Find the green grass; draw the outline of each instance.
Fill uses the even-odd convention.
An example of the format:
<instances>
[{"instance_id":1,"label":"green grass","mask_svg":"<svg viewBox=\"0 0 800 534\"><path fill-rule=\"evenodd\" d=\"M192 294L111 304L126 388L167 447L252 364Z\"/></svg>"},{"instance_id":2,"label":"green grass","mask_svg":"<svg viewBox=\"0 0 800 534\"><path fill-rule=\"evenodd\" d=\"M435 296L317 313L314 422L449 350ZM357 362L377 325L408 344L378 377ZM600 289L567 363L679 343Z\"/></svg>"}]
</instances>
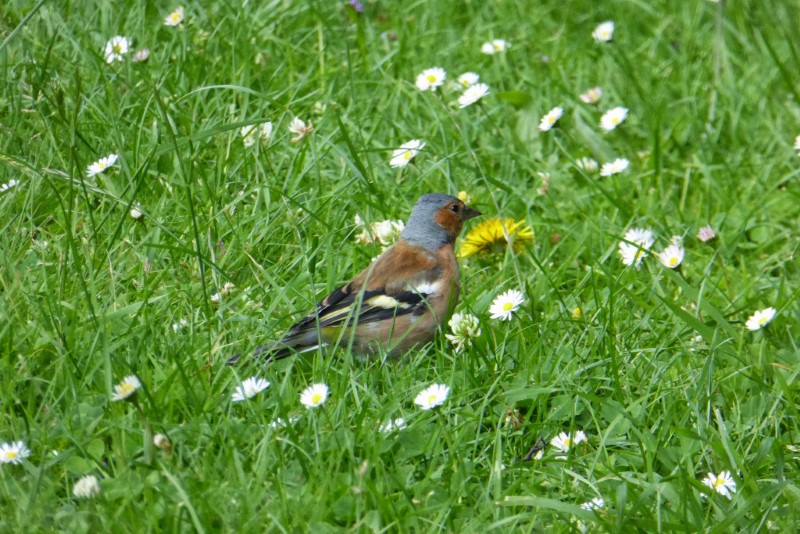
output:
<instances>
[{"instance_id":1,"label":"green grass","mask_svg":"<svg viewBox=\"0 0 800 534\"><path fill-rule=\"evenodd\" d=\"M800 160L792 146L800 130L800 56L796 10L780 0L705 1L367 2L360 16L340 2L185 2L186 20L176 29L161 24L174 4L145 2L8 2L0 14L0 182L21 181L0 197L0 442L24 441L33 453L20 465L0 464L1 531L576 532L580 520L597 532L795 532L800 518L798 392ZM419 194L464 191L487 217L526 219L537 237L524 251L462 260L460 310L478 315L483 333L469 350L457 354L444 338L397 361L359 360L344 349L236 370L223 364L231 356L277 338L316 301L367 265L381 247L357 243L354 220L405 219ZM658 251L675 235L685 236L686 258L679 272L666 270L651 253L640 270L621 264L616 247L628 227L653 228ZM465 110L450 105L458 92L420 93L413 84L418 72L441 65L452 79L471 69L491 86L491 95ZM549 446L541 460L524 461L536 441L581 429L589 439L563 459ZM115 34L151 50L149 61L104 63L103 46ZM527 301L508 324L489 319L488 307L498 293L517 287ZM628 172L605 178L578 170L574 162L585 155L604 163L621 156L632 161ZM413 396L434 381L453 388L447 403L427 413L415 408ZM702 477L725 470L731 470L739 488L732 500L706 493ZM141 378L140 413L131 403L110 401L113 386L130 373ZM275 135L267 146L243 147L239 127L272 120ZM255 374L271 381L271 387L245 403L230 403L238 381ZM388 166L391 150L412 138L428 145L405 170ZM331 386L324 407L309 412L299 402L299 391L317 381ZM85 473L99 476L102 492L92 501L75 499L71 487ZM630 108L628 120L609 134L598 129L600 114L615 105ZM770 305L779 310L776 319L759 333L744 328L748 315ZM86 166L108 153L121 154L118 165L94 179L85 178ZM293 144L287 127L295 115L314 123L314 133ZM590 32L605 19L617 23L613 43L594 43ZM566 110L556 129L540 134L539 118L557 104ZM479 46L494 37L513 43L504 55L484 56ZM605 93L598 107L582 104L577 94L599 84ZM377 432L382 422L402 415L409 426L393 435ZM151 447L152 433L166 433L174 447L171 454ZM709 222L720 235L705 245L693 236ZM236 287L218 306L210 300L228 281ZM607 504L596 514L579 508L596 496ZM551 175L549 194L539 196L540 172ZM269 423L297 416L297 421L278 429ZM138 221L128 214L137 202L145 215Z\"/></svg>"}]
</instances>

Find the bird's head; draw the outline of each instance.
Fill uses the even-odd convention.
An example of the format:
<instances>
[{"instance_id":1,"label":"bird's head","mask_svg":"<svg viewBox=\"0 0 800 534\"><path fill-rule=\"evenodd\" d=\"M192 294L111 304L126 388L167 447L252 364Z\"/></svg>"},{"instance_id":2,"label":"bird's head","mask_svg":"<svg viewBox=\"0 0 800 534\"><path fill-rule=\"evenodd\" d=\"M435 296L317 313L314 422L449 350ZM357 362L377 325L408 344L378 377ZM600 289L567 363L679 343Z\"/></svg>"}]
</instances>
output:
<instances>
[{"instance_id":1,"label":"bird's head","mask_svg":"<svg viewBox=\"0 0 800 534\"><path fill-rule=\"evenodd\" d=\"M434 251L444 244L449 243L453 244L460 232L465 221L482 214L479 211L467 205L459 199L450 195L434 193L424 195L418 199L401 237L409 242L423 246Z\"/></svg>"}]
</instances>

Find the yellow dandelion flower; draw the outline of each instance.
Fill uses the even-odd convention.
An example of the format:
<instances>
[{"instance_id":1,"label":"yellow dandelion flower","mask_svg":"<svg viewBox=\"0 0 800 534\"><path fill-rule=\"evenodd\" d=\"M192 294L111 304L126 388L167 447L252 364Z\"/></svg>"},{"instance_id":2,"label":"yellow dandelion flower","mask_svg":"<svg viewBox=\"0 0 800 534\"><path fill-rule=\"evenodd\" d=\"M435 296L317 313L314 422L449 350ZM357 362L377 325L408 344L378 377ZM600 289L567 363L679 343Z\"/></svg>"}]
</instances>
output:
<instances>
[{"instance_id":1,"label":"yellow dandelion flower","mask_svg":"<svg viewBox=\"0 0 800 534\"><path fill-rule=\"evenodd\" d=\"M523 221L515 221L511 218L493 218L482 222L469 231L461 246L459 257L464 258L477 254L501 252L510 244L515 252L519 252L525 245L533 242L534 236L532 229Z\"/></svg>"}]
</instances>

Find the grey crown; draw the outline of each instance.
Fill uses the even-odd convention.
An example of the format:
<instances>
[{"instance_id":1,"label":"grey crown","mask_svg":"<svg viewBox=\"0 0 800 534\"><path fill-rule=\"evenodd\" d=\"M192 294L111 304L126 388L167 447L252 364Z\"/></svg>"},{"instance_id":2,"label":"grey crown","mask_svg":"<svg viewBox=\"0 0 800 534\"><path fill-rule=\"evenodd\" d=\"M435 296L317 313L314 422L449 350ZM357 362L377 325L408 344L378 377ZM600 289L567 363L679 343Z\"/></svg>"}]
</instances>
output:
<instances>
[{"instance_id":1,"label":"grey crown","mask_svg":"<svg viewBox=\"0 0 800 534\"><path fill-rule=\"evenodd\" d=\"M451 241L451 237L447 229L435 223L435 213L448 204L459 199L449 195L436 193L421 196L413 209L407 224L401 234L401 238L413 244L421 246L433 252L437 251L442 245Z\"/></svg>"}]
</instances>

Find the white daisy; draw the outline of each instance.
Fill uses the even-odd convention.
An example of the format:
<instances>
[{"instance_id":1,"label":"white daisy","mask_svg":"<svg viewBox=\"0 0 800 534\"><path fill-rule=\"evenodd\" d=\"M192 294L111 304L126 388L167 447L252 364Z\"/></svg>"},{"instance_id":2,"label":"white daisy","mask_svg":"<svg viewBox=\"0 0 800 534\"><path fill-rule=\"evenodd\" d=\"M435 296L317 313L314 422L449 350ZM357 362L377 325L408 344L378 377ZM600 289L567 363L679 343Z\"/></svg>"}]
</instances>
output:
<instances>
[{"instance_id":1,"label":"white daisy","mask_svg":"<svg viewBox=\"0 0 800 534\"><path fill-rule=\"evenodd\" d=\"M15 179L11 179L10 181L6 183L0 184L0 192L4 192L18 185L19 181Z\"/></svg>"},{"instance_id":2,"label":"white daisy","mask_svg":"<svg viewBox=\"0 0 800 534\"><path fill-rule=\"evenodd\" d=\"M559 106L552 109L546 114L542 118L538 127L540 131L544 132L549 131L562 116L563 114L563 108Z\"/></svg>"},{"instance_id":3,"label":"white daisy","mask_svg":"<svg viewBox=\"0 0 800 534\"><path fill-rule=\"evenodd\" d=\"M618 158L612 162L604 163L602 167L600 172L600 176L607 177L616 174L621 173L628 169L629 165L629 161L624 158Z\"/></svg>"},{"instance_id":4,"label":"white daisy","mask_svg":"<svg viewBox=\"0 0 800 534\"><path fill-rule=\"evenodd\" d=\"M481 47L481 52L488 55L492 55L506 51L512 44L502 39L496 39L484 43Z\"/></svg>"},{"instance_id":5,"label":"white daisy","mask_svg":"<svg viewBox=\"0 0 800 534\"><path fill-rule=\"evenodd\" d=\"M794 148L799 151L800 151L800 135L798 135L795 139L795 141Z\"/></svg>"},{"instance_id":6,"label":"white daisy","mask_svg":"<svg viewBox=\"0 0 800 534\"><path fill-rule=\"evenodd\" d=\"M574 435L570 435L564 432L559 433L558 435L551 440L551 446L563 452L568 452L573 447L587 440L585 433L579 430Z\"/></svg>"},{"instance_id":7,"label":"white daisy","mask_svg":"<svg viewBox=\"0 0 800 534\"><path fill-rule=\"evenodd\" d=\"M698 232L697 237L701 242L707 242L714 239L717 235L713 228L709 224L707 226L700 228Z\"/></svg>"},{"instance_id":8,"label":"white daisy","mask_svg":"<svg viewBox=\"0 0 800 534\"><path fill-rule=\"evenodd\" d=\"M242 384L238 386L231 396L233 402L240 402L253 397L270 386L270 382L264 379L255 377L250 377L242 382Z\"/></svg>"},{"instance_id":9,"label":"white daisy","mask_svg":"<svg viewBox=\"0 0 800 534\"><path fill-rule=\"evenodd\" d=\"M9 464L21 464L23 460L31 455L31 451L27 447L24 442L20 441L0 444L0 463Z\"/></svg>"},{"instance_id":10,"label":"white daisy","mask_svg":"<svg viewBox=\"0 0 800 534\"><path fill-rule=\"evenodd\" d=\"M642 260L649 255L648 253L653 244L655 239L652 231L648 229L632 228L625 233L624 240L619 243L619 253L622 261L625 265L634 266L640 269Z\"/></svg>"},{"instance_id":11,"label":"white daisy","mask_svg":"<svg viewBox=\"0 0 800 534\"><path fill-rule=\"evenodd\" d=\"M295 134L295 137L291 138L291 142L299 142L304 137L310 134L313 130L313 124L309 120L308 125L303 121L297 117L294 117L288 128L291 133Z\"/></svg>"},{"instance_id":12,"label":"white daisy","mask_svg":"<svg viewBox=\"0 0 800 534\"><path fill-rule=\"evenodd\" d=\"M117 161L119 156L116 154L109 154L109 155L95 162L88 166L87 171L87 177L92 177L103 172L112 166L114 166Z\"/></svg>"},{"instance_id":13,"label":"white daisy","mask_svg":"<svg viewBox=\"0 0 800 534\"><path fill-rule=\"evenodd\" d=\"M137 203L131 207L130 212L130 216L136 220L140 219L143 215L141 204Z\"/></svg>"},{"instance_id":14,"label":"white daisy","mask_svg":"<svg viewBox=\"0 0 800 534\"><path fill-rule=\"evenodd\" d=\"M287 423L283 418L279 417L269 423L269 427L273 429L284 428L287 424Z\"/></svg>"},{"instance_id":15,"label":"white daisy","mask_svg":"<svg viewBox=\"0 0 800 534\"><path fill-rule=\"evenodd\" d=\"M421 149L425 147L425 143L418 139L414 139L402 144L400 147L392 152L392 157L390 161L390 166L396 168L404 167L418 154Z\"/></svg>"},{"instance_id":16,"label":"white daisy","mask_svg":"<svg viewBox=\"0 0 800 534\"><path fill-rule=\"evenodd\" d=\"M93 475L86 475L78 480L73 487L72 492L75 497L83 499L89 499L94 497L100 493L100 486L97 477Z\"/></svg>"},{"instance_id":17,"label":"white daisy","mask_svg":"<svg viewBox=\"0 0 800 534\"><path fill-rule=\"evenodd\" d=\"M666 268L674 269L681 265L684 258L685 251L683 247L677 244L672 244L656 255L658 259Z\"/></svg>"},{"instance_id":18,"label":"white daisy","mask_svg":"<svg viewBox=\"0 0 800 534\"><path fill-rule=\"evenodd\" d=\"M489 94L489 86L484 83L478 83L468 88L459 96L458 101L459 107L462 108L466 107L476 102Z\"/></svg>"},{"instance_id":19,"label":"white daisy","mask_svg":"<svg viewBox=\"0 0 800 534\"><path fill-rule=\"evenodd\" d=\"M133 54L132 59L133 62L143 62L147 60L150 55L150 51L146 47L142 49L138 50Z\"/></svg>"},{"instance_id":20,"label":"white daisy","mask_svg":"<svg viewBox=\"0 0 800 534\"><path fill-rule=\"evenodd\" d=\"M221 290L217 293L213 294L210 298L211 303L215 304L219 304L223 298L228 296L235 287L234 283L226 282Z\"/></svg>"},{"instance_id":21,"label":"white daisy","mask_svg":"<svg viewBox=\"0 0 800 534\"><path fill-rule=\"evenodd\" d=\"M449 396L450 389L448 386L441 384L433 384L422 391L415 397L414 402L417 405L423 410L429 410L443 404Z\"/></svg>"},{"instance_id":22,"label":"white daisy","mask_svg":"<svg viewBox=\"0 0 800 534\"><path fill-rule=\"evenodd\" d=\"M600 121L600 126L604 131L609 132L614 129L626 119L628 113L628 109L623 107L615 107L603 114Z\"/></svg>"},{"instance_id":23,"label":"white daisy","mask_svg":"<svg viewBox=\"0 0 800 534\"><path fill-rule=\"evenodd\" d=\"M576 160L576 165L588 173L595 173L598 169L598 162L591 158L587 157L583 157Z\"/></svg>"},{"instance_id":24,"label":"white daisy","mask_svg":"<svg viewBox=\"0 0 800 534\"><path fill-rule=\"evenodd\" d=\"M478 83L479 79L479 75L473 72L467 72L457 77L457 82L464 88L468 88Z\"/></svg>"},{"instance_id":25,"label":"white daisy","mask_svg":"<svg viewBox=\"0 0 800 534\"><path fill-rule=\"evenodd\" d=\"M390 419L381 425L379 429L380 433L389 433L401 430L406 427L406 422L404 418L400 417L394 419Z\"/></svg>"},{"instance_id":26,"label":"white daisy","mask_svg":"<svg viewBox=\"0 0 800 534\"><path fill-rule=\"evenodd\" d=\"M174 11L168 14L164 20L164 25L169 26L178 26L183 22L184 18L184 7L177 7Z\"/></svg>"},{"instance_id":27,"label":"white daisy","mask_svg":"<svg viewBox=\"0 0 800 534\"><path fill-rule=\"evenodd\" d=\"M114 62L123 60L123 56L129 52L130 41L126 37L120 36L114 36L105 44L104 56L107 63L110 64Z\"/></svg>"},{"instance_id":28,"label":"white daisy","mask_svg":"<svg viewBox=\"0 0 800 534\"><path fill-rule=\"evenodd\" d=\"M272 137L273 127L272 122L268 121L259 125L258 132L260 141L262 145L267 145Z\"/></svg>"},{"instance_id":29,"label":"white daisy","mask_svg":"<svg viewBox=\"0 0 800 534\"><path fill-rule=\"evenodd\" d=\"M472 314L466 313L455 313L448 322L449 326L453 334L445 334L445 336L455 347L456 352L460 352L466 348L472 347L472 339L481 335L478 318Z\"/></svg>"},{"instance_id":30,"label":"white daisy","mask_svg":"<svg viewBox=\"0 0 800 534\"><path fill-rule=\"evenodd\" d=\"M772 307L769 307L765 309L756 311L751 317L749 317L745 324L746 328L751 331L757 331L771 322L774 318L776 314L776 309Z\"/></svg>"},{"instance_id":31,"label":"white daisy","mask_svg":"<svg viewBox=\"0 0 800 534\"><path fill-rule=\"evenodd\" d=\"M638 246L620 242L618 246L618 251L623 264L640 268L642 260L649 254Z\"/></svg>"},{"instance_id":32,"label":"white daisy","mask_svg":"<svg viewBox=\"0 0 800 534\"><path fill-rule=\"evenodd\" d=\"M709 471L708 475L701 482L713 490L731 500L734 493L735 494L737 490L736 483L732 477L730 471L722 471L719 475L715 475Z\"/></svg>"},{"instance_id":33,"label":"white daisy","mask_svg":"<svg viewBox=\"0 0 800 534\"><path fill-rule=\"evenodd\" d=\"M296 423L300 418L300 416L292 416L287 421L280 417L277 418L271 422L270 421L269 427L273 429L283 428L289 425Z\"/></svg>"},{"instance_id":34,"label":"white daisy","mask_svg":"<svg viewBox=\"0 0 800 534\"><path fill-rule=\"evenodd\" d=\"M318 407L326 401L329 391L328 386L323 383L319 383L308 387L301 394L300 403L310 409Z\"/></svg>"},{"instance_id":35,"label":"white daisy","mask_svg":"<svg viewBox=\"0 0 800 534\"><path fill-rule=\"evenodd\" d=\"M614 32L615 26L613 21L607 21L598 25L592 33L593 39L598 42L608 42L612 40Z\"/></svg>"},{"instance_id":36,"label":"white daisy","mask_svg":"<svg viewBox=\"0 0 800 534\"><path fill-rule=\"evenodd\" d=\"M512 289L496 297L493 301L489 309L492 319L499 319L505 321L510 320L515 312L524 301L524 296L520 291Z\"/></svg>"},{"instance_id":37,"label":"white daisy","mask_svg":"<svg viewBox=\"0 0 800 534\"><path fill-rule=\"evenodd\" d=\"M405 226L403 220L387 220L374 222L366 226L360 216L355 215L355 225L363 228L360 234L356 236L356 242L365 244L380 243L383 247L387 247L393 244L401 234Z\"/></svg>"},{"instance_id":38,"label":"white daisy","mask_svg":"<svg viewBox=\"0 0 800 534\"><path fill-rule=\"evenodd\" d=\"M593 511L601 509L605 507L605 503L604 499L600 497L596 497L590 501L585 502L581 506L582 509L589 511Z\"/></svg>"},{"instance_id":39,"label":"white daisy","mask_svg":"<svg viewBox=\"0 0 800 534\"><path fill-rule=\"evenodd\" d=\"M142 384L136 375L129 375L124 378L121 383L114 386L115 393L112 395L111 400L114 401L126 400L134 395L141 386Z\"/></svg>"},{"instance_id":40,"label":"white daisy","mask_svg":"<svg viewBox=\"0 0 800 534\"><path fill-rule=\"evenodd\" d=\"M240 130L244 146L247 148L254 146L258 140L263 145L268 145L272 136L273 128L272 122L266 122L258 125L250 125L242 127Z\"/></svg>"},{"instance_id":41,"label":"white daisy","mask_svg":"<svg viewBox=\"0 0 800 534\"><path fill-rule=\"evenodd\" d=\"M601 87L595 87L589 89L580 95L579 97L582 102L589 104L594 104L598 102L602 98L603 92Z\"/></svg>"},{"instance_id":42,"label":"white daisy","mask_svg":"<svg viewBox=\"0 0 800 534\"><path fill-rule=\"evenodd\" d=\"M244 146L247 148L254 146L256 144L257 130L256 125L248 125L240 128L240 132Z\"/></svg>"},{"instance_id":43,"label":"white daisy","mask_svg":"<svg viewBox=\"0 0 800 534\"><path fill-rule=\"evenodd\" d=\"M153 438L153 443L157 448L168 452L172 450L172 444L169 439L168 436L162 433L157 433Z\"/></svg>"},{"instance_id":44,"label":"white daisy","mask_svg":"<svg viewBox=\"0 0 800 534\"><path fill-rule=\"evenodd\" d=\"M420 91L436 91L436 89L444 83L446 76L444 69L438 67L434 67L425 70L417 76L415 84Z\"/></svg>"},{"instance_id":45,"label":"white daisy","mask_svg":"<svg viewBox=\"0 0 800 534\"><path fill-rule=\"evenodd\" d=\"M551 176L549 172L537 172L537 175L542 179L542 183L541 187L537 188L537 194L543 196L549 194ZM541 130L541 124L540 127Z\"/></svg>"},{"instance_id":46,"label":"white daisy","mask_svg":"<svg viewBox=\"0 0 800 534\"><path fill-rule=\"evenodd\" d=\"M654 233L649 229L638 228L634 227L626 231L624 235L624 239L629 242L640 245L644 248L648 250L651 248L655 241Z\"/></svg>"},{"instance_id":47,"label":"white daisy","mask_svg":"<svg viewBox=\"0 0 800 534\"><path fill-rule=\"evenodd\" d=\"M371 228L376 241L383 246L391 246L400 236L405 227L403 220L384 220L372 224Z\"/></svg>"}]
</instances>

